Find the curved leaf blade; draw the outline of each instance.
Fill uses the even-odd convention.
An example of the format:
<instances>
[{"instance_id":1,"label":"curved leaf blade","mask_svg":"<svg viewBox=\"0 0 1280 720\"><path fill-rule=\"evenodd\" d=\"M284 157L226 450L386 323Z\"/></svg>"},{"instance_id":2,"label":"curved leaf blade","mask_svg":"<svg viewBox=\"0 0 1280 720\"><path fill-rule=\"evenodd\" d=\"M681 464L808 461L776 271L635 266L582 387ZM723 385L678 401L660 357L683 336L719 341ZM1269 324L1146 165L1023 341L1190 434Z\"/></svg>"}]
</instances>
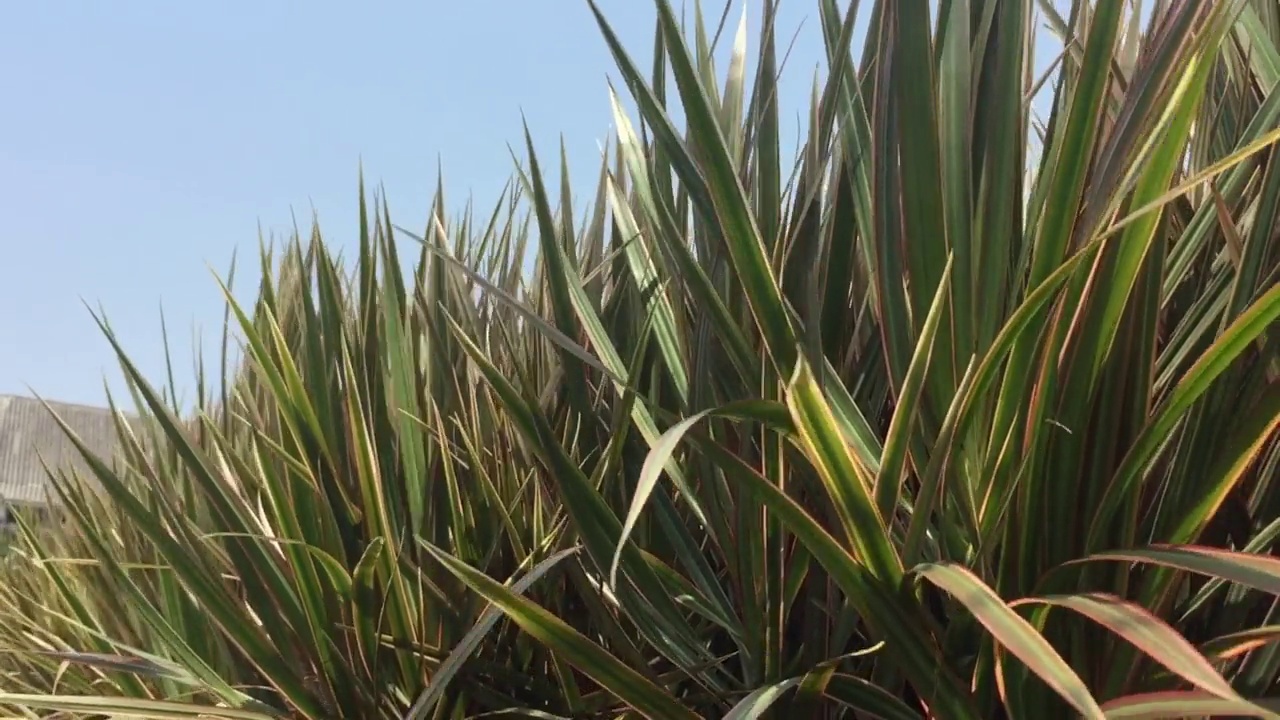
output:
<instances>
[{"instance_id":1,"label":"curved leaf blade","mask_svg":"<svg viewBox=\"0 0 1280 720\"><path fill-rule=\"evenodd\" d=\"M1182 691L1172 691L1133 695L1110 701L1104 705L1105 717L1109 720L1166 720L1177 717L1234 717L1273 718L1277 716L1275 711L1280 708L1280 700L1272 699L1250 702L1228 700L1200 692Z\"/></svg>"},{"instance_id":2,"label":"curved leaf blade","mask_svg":"<svg viewBox=\"0 0 1280 720\"><path fill-rule=\"evenodd\" d=\"M1010 605L1037 603L1069 609L1091 619L1134 645L1160 664L1200 689L1221 698L1237 701L1244 701L1193 645L1165 622L1144 608L1113 595L1101 593L1050 596L1022 600Z\"/></svg>"},{"instance_id":3,"label":"curved leaf blade","mask_svg":"<svg viewBox=\"0 0 1280 720\"><path fill-rule=\"evenodd\" d=\"M524 631L579 669L621 700L652 720L698 720L698 716L649 679L622 662L550 612L440 549L428 546L430 554L462 582L497 607Z\"/></svg>"},{"instance_id":4,"label":"curved leaf blade","mask_svg":"<svg viewBox=\"0 0 1280 720\"><path fill-rule=\"evenodd\" d=\"M969 610L1000 644L1019 659L1048 685L1086 717L1098 720L1104 717L1104 713L1083 681L1041 634L1026 620L1013 611L998 595L969 570L954 564L932 563L916 567L912 572L925 578L954 597Z\"/></svg>"}]
</instances>

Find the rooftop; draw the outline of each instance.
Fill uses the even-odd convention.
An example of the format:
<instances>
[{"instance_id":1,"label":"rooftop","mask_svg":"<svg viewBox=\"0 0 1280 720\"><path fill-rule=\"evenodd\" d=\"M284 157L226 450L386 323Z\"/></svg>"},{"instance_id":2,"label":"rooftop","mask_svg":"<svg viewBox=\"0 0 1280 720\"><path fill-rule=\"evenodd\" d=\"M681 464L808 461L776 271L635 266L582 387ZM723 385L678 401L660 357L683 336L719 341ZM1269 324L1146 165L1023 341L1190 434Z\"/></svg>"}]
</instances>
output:
<instances>
[{"instance_id":1,"label":"rooftop","mask_svg":"<svg viewBox=\"0 0 1280 720\"><path fill-rule=\"evenodd\" d=\"M18 505L47 504L52 500L48 477L42 462L53 468L73 469L84 477L91 474L79 452L50 412L49 407L69 425L75 434L95 453L106 458L113 453L118 437L112 412L106 408L48 401L49 408L38 398L0 394L0 503Z\"/></svg>"}]
</instances>

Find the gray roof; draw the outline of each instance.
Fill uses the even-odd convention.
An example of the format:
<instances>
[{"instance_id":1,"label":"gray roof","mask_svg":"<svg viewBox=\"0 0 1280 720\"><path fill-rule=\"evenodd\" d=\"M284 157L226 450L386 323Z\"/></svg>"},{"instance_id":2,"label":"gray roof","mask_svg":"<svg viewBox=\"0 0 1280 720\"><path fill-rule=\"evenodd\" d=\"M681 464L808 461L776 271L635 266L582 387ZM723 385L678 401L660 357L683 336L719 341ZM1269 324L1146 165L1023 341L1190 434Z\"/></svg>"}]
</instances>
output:
<instances>
[{"instance_id":1,"label":"gray roof","mask_svg":"<svg viewBox=\"0 0 1280 720\"><path fill-rule=\"evenodd\" d=\"M56 500L42 461L51 468L74 470L84 477L90 477L91 473L77 449L49 411L38 398L0 395L0 502L7 504L44 504ZM109 409L49 401L49 405L94 453L109 461L116 448L118 439L114 419Z\"/></svg>"}]
</instances>

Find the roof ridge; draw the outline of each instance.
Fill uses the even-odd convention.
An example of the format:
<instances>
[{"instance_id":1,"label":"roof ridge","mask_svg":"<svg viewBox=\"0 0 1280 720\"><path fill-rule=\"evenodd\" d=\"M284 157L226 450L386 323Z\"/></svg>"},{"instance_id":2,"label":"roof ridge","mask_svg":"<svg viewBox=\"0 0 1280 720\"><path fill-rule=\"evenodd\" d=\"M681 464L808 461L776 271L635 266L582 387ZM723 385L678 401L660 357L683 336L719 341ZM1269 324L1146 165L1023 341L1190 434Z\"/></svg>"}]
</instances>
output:
<instances>
[{"instance_id":1,"label":"roof ridge","mask_svg":"<svg viewBox=\"0 0 1280 720\"><path fill-rule=\"evenodd\" d=\"M39 397L31 395L22 395L10 393L0 393L0 401L5 399L23 401L39 404L47 403L48 405L71 409L101 410L110 412L113 409L108 405L95 405L86 403L52 399Z\"/></svg>"}]
</instances>

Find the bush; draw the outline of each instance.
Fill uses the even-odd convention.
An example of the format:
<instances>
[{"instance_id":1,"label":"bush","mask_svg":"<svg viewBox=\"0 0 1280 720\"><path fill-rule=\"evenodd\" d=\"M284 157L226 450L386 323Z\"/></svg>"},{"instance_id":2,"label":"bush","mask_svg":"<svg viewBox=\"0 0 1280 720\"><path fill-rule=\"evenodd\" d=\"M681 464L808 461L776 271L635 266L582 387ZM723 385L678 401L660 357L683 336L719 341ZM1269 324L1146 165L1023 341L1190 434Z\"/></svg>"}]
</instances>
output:
<instances>
[{"instance_id":1,"label":"bush","mask_svg":"<svg viewBox=\"0 0 1280 720\"><path fill-rule=\"evenodd\" d=\"M90 456L93 481L56 475L67 522L59 528L24 525L3 568L3 701L18 712L125 713L132 717L459 718L488 714L570 718L839 717L915 718L1273 716L1280 655L1280 563L1272 555L1280 525L1280 364L1277 352L1280 70L1280 11L1272 0L1160 4L1145 26L1119 2L1083 4L1048 20L1071 39L1050 81L1053 114L1038 128L1029 113L1030 3L944 1L934 28L926 0L874 3L860 62L849 51L857 8L818 3L830 71L816 91L795 173L782 164L774 87L780 60L766 2L749 78L744 25L722 80L704 17L686 38L667 0L657 0L656 67L641 71L592 4L640 121L615 96L616 129L585 221L575 222L568 190L548 188L534 147L491 216L448 218L440 199L422 236L394 226L386 204L361 201L360 250L348 272L316 230L260 258L265 279L251 308L228 302L228 334L244 341L244 361L200 375L201 409L192 416L140 375L103 322L144 416L115 459ZM1030 159L1030 133L1041 135L1041 162Z\"/></svg>"}]
</instances>

